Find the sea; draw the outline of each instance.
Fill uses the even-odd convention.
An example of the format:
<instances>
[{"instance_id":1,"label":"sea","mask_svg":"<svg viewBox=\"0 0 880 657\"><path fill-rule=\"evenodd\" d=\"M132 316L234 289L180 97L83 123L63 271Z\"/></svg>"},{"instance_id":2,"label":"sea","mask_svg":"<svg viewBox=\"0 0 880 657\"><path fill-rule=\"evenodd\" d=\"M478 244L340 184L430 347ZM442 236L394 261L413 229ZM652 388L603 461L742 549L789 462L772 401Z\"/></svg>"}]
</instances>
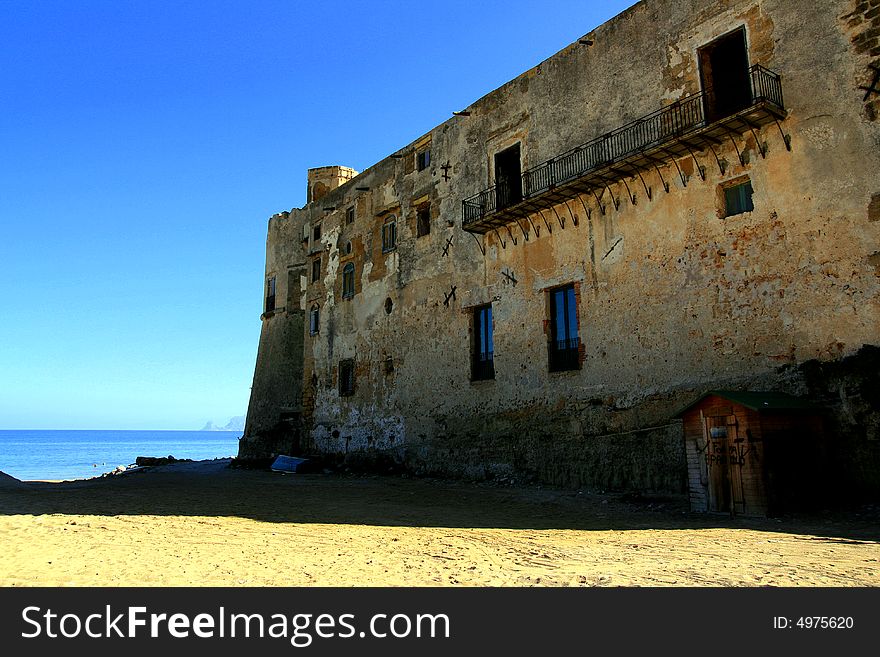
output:
<instances>
[{"instance_id":1,"label":"sea","mask_svg":"<svg viewBox=\"0 0 880 657\"><path fill-rule=\"evenodd\" d=\"M173 457L180 459L202 460L235 456L238 450L238 438L242 435L240 431L151 431L101 430L0 430L0 471L22 480L67 480L97 477L118 467L133 465L138 456Z\"/></svg>"}]
</instances>

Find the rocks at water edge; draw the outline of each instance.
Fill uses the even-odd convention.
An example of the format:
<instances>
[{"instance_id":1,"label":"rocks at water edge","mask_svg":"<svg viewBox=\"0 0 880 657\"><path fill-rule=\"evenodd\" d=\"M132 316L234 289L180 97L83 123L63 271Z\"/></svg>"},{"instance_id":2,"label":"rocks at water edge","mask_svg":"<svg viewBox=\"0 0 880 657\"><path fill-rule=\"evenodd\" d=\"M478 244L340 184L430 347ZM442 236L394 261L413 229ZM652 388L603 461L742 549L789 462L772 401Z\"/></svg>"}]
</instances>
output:
<instances>
[{"instance_id":1,"label":"rocks at water edge","mask_svg":"<svg viewBox=\"0 0 880 657\"><path fill-rule=\"evenodd\" d=\"M191 462L193 459L177 459L171 455L164 457L157 457L139 456L136 458L135 465L140 467L165 465L182 462Z\"/></svg>"}]
</instances>

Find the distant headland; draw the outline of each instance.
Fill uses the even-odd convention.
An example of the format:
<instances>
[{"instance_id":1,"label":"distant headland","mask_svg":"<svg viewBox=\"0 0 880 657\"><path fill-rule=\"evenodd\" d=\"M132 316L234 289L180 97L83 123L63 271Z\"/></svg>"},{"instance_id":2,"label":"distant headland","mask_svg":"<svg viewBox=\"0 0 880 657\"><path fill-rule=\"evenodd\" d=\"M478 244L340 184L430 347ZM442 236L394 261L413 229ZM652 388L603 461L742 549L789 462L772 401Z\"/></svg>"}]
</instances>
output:
<instances>
[{"instance_id":1,"label":"distant headland","mask_svg":"<svg viewBox=\"0 0 880 657\"><path fill-rule=\"evenodd\" d=\"M217 426L210 420L202 427L201 431L244 431L245 416L236 416L231 418L225 426Z\"/></svg>"}]
</instances>

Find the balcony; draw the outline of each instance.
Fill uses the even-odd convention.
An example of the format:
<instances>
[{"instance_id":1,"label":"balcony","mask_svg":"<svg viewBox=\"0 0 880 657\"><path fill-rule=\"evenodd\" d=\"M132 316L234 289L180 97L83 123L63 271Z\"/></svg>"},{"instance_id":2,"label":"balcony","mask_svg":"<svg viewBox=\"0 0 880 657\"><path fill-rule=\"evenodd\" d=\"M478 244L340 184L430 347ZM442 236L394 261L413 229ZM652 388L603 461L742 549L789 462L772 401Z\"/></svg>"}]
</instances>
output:
<instances>
[{"instance_id":1,"label":"balcony","mask_svg":"<svg viewBox=\"0 0 880 657\"><path fill-rule=\"evenodd\" d=\"M718 157L713 147L722 145L724 141L785 117L780 76L756 64L748 70L748 91L743 93L738 106L721 115L714 109L714 94L709 90L688 96L674 103L525 171L521 175L521 189L516 185L496 185L462 201L462 228L473 233L485 233L585 193L595 193L598 199L609 184L635 176L666 163L708 148Z\"/></svg>"}]
</instances>

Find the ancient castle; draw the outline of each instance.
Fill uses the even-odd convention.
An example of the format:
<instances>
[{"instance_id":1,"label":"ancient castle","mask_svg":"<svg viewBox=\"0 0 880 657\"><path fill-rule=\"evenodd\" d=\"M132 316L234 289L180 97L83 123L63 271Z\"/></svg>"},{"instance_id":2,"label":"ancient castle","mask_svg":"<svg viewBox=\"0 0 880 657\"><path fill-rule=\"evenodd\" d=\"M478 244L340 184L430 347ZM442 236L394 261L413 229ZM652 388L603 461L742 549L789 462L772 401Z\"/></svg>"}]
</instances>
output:
<instances>
[{"instance_id":1,"label":"ancient castle","mask_svg":"<svg viewBox=\"0 0 880 657\"><path fill-rule=\"evenodd\" d=\"M710 389L785 391L825 409L825 436L831 447L817 474L865 494L880 491L880 386L877 379L880 307L880 0L644 0L361 173L339 165L308 170L308 204L269 218L264 315L241 457L307 452L340 459L394 462L414 471L471 477L525 477L558 485L684 492L689 487L688 454L701 446L687 444L676 413Z\"/></svg>"}]
</instances>

